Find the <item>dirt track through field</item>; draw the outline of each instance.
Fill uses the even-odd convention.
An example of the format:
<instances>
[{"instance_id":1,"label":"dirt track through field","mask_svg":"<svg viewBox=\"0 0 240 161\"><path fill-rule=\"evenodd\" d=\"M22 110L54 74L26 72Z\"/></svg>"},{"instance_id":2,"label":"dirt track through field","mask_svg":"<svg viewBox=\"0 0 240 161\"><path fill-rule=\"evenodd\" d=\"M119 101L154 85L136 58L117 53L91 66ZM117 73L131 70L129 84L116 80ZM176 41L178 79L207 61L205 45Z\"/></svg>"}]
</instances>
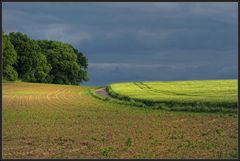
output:
<instances>
[{"instance_id":1,"label":"dirt track through field","mask_svg":"<svg viewBox=\"0 0 240 161\"><path fill-rule=\"evenodd\" d=\"M97 88L96 93L104 97L111 97L106 90L106 87L98 89Z\"/></svg>"}]
</instances>

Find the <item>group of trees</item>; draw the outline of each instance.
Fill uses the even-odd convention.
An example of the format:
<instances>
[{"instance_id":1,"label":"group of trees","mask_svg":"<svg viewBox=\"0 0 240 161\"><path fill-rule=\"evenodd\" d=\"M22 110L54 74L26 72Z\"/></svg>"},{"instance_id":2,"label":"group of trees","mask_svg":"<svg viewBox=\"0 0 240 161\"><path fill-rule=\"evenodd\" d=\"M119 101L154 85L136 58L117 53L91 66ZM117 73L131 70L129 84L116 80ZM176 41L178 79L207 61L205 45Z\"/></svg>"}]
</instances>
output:
<instances>
[{"instance_id":1,"label":"group of trees","mask_svg":"<svg viewBox=\"0 0 240 161\"><path fill-rule=\"evenodd\" d=\"M38 40L33 40L25 34L18 32L10 32L8 35L4 33L2 38L3 60L3 78L11 81L19 79L30 82L54 83L55 84L78 84L83 81L87 81L88 79L87 71L88 65L87 58L80 52L71 45L69 44L58 41Z\"/></svg>"}]
</instances>

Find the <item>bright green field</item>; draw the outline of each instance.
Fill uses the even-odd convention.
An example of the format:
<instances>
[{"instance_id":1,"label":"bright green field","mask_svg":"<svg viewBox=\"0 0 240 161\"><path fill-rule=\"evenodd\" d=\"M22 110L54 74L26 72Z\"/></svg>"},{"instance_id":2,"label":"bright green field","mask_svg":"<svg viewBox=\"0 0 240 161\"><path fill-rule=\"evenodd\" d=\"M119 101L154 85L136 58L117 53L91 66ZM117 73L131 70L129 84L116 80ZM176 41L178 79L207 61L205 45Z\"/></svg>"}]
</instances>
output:
<instances>
[{"instance_id":1,"label":"bright green field","mask_svg":"<svg viewBox=\"0 0 240 161\"><path fill-rule=\"evenodd\" d=\"M124 96L137 100L149 102L154 102L170 104L175 105L181 105L179 104L188 105L194 105L201 104L207 106L213 106L231 108L237 108L237 80L199 80L197 81L188 81L156 82L140 82L118 83L114 83L110 85L111 91L117 95Z\"/></svg>"}]
</instances>

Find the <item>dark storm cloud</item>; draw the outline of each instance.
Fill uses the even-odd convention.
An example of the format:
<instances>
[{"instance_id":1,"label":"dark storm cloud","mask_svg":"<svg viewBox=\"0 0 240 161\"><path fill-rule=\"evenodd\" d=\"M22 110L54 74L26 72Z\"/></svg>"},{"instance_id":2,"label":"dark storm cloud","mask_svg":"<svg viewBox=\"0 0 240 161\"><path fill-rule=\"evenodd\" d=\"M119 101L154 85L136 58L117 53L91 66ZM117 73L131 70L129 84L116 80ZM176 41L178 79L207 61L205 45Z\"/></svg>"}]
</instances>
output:
<instances>
[{"instance_id":1,"label":"dark storm cloud","mask_svg":"<svg viewBox=\"0 0 240 161\"><path fill-rule=\"evenodd\" d=\"M237 3L164 3L159 3L3 3L3 28L5 32L16 31L24 32L35 39L44 39L59 40L71 43L85 54L89 60L89 67L90 81L86 84L93 85L104 85L112 82L127 81L160 80L195 79L225 79L236 78L237 74Z\"/></svg>"}]
</instances>

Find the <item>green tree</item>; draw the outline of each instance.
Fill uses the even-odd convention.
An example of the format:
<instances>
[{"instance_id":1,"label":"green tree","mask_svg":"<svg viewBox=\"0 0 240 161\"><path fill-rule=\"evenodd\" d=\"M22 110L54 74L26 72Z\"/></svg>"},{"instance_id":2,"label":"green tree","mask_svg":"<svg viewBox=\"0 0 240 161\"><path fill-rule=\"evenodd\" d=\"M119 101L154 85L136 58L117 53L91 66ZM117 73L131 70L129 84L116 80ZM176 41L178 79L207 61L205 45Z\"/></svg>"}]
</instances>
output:
<instances>
[{"instance_id":1,"label":"green tree","mask_svg":"<svg viewBox=\"0 0 240 161\"><path fill-rule=\"evenodd\" d=\"M14 81L17 80L18 76L18 74L13 66L7 65L9 66L6 66L3 70L3 78L10 81Z\"/></svg>"},{"instance_id":2,"label":"green tree","mask_svg":"<svg viewBox=\"0 0 240 161\"><path fill-rule=\"evenodd\" d=\"M77 51L77 62L80 67L80 70L78 74L78 81L80 82L89 80L89 78L87 74L88 63L87 59L83 54L83 53Z\"/></svg>"},{"instance_id":3,"label":"green tree","mask_svg":"<svg viewBox=\"0 0 240 161\"><path fill-rule=\"evenodd\" d=\"M85 57L81 54L78 55L77 51L72 45L65 43L57 41L52 41L40 40L42 41L37 41L39 45L41 48L41 52L45 54L47 58L48 63L51 64L52 68L47 78L48 82L58 84L78 84L83 81L82 80L86 81L87 79L87 61Z\"/></svg>"},{"instance_id":4,"label":"green tree","mask_svg":"<svg viewBox=\"0 0 240 161\"><path fill-rule=\"evenodd\" d=\"M9 35L11 43L13 44L16 51L18 55L17 59L17 63L15 66L16 69L20 78L25 81L36 82L47 82L46 78L48 74L51 69L51 67L47 62L45 55L41 53L41 49L37 43L37 42L31 39L26 35L19 32L11 32Z\"/></svg>"},{"instance_id":5,"label":"green tree","mask_svg":"<svg viewBox=\"0 0 240 161\"><path fill-rule=\"evenodd\" d=\"M18 77L18 75L16 71L13 66L16 62L17 58L17 54L8 36L4 33L3 32L2 39L2 50L3 56L2 54L3 62L3 78L7 80L13 81L17 79Z\"/></svg>"},{"instance_id":6,"label":"green tree","mask_svg":"<svg viewBox=\"0 0 240 161\"><path fill-rule=\"evenodd\" d=\"M78 84L89 79L87 73L88 64L87 59L85 56L71 45L69 44L57 41L37 40L33 40L25 34L18 32L12 32L7 35L4 34L3 39L3 46L4 68L4 76L8 78L8 80L14 80L18 77L24 81L37 82L43 82L61 84Z\"/></svg>"}]
</instances>

